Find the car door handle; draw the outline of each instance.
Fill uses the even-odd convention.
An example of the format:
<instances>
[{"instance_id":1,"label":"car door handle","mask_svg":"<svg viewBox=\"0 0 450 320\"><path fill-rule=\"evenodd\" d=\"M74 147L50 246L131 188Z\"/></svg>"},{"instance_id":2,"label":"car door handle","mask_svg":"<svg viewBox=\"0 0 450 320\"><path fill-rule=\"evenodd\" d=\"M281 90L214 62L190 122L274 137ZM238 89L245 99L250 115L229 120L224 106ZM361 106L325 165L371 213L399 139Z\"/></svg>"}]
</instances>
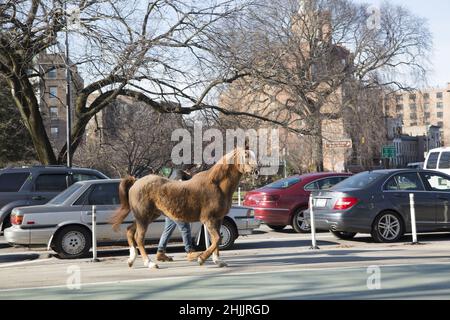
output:
<instances>
[{"instance_id":1,"label":"car door handle","mask_svg":"<svg viewBox=\"0 0 450 320\"><path fill-rule=\"evenodd\" d=\"M449 198L443 197L438 197L439 200L448 201L450 200Z\"/></svg>"},{"instance_id":2,"label":"car door handle","mask_svg":"<svg viewBox=\"0 0 450 320\"><path fill-rule=\"evenodd\" d=\"M32 200L45 200L46 198L42 196L34 196L33 195Z\"/></svg>"}]
</instances>

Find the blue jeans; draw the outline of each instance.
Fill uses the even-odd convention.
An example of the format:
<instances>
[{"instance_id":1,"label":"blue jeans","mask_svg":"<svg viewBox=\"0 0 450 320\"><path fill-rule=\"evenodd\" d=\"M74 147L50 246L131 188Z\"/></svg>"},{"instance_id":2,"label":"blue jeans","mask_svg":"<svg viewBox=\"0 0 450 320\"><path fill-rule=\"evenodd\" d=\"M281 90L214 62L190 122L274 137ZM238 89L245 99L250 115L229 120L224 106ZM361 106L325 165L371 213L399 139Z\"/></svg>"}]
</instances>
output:
<instances>
[{"instance_id":1,"label":"blue jeans","mask_svg":"<svg viewBox=\"0 0 450 320\"><path fill-rule=\"evenodd\" d=\"M172 234L177 225L181 233L186 252L190 252L193 248L192 247L192 239L190 225L189 223L183 222L174 221L166 217L165 220L165 227L160 239L158 246L158 251L165 251L167 245L170 237Z\"/></svg>"}]
</instances>

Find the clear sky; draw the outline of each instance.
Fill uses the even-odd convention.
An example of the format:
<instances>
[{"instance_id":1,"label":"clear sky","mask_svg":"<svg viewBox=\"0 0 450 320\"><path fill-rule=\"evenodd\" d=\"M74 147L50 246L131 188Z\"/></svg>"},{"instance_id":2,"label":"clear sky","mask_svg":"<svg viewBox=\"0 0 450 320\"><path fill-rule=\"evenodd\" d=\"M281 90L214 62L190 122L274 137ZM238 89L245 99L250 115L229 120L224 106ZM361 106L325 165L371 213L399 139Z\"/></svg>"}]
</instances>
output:
<instances>
[{"instance_id":1,"label":"clear sky","mask_svg":"<svg viewBox=\"0 0 450 320\"><path fill-rule=\"evenodd\" d=\"M429 23L429 28L433 35L433 44L434 44L432 60L431 61L433 70L430 72L428 82L431 87L445 87L450 81L450 0L389 0L388 2L406 7L416 15L426 18ZM356 2L360 2L378 5L385 1L377 0L355 0Z\"/></svg>"}]
</instances>

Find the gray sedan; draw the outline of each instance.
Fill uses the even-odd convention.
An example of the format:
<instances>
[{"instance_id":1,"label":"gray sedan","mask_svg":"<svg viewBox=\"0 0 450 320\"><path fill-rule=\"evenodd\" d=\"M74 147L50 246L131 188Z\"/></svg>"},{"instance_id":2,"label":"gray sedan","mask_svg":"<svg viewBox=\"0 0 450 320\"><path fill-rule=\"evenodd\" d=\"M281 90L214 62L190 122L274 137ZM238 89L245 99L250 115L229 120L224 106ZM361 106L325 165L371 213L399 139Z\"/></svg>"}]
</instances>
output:
<instances>
[{"instance_id":1,"label":"gray sedan","mask_svg":"<svg viewBox=\"0 0 450 320\"><path fill-rule=\"evenodd\" d=\"M5 238L10 244L27 246L46 245L58 253L61 258L76 258L85 256L89 252L91 245L92 206L96 205L97 219L97 240L99 244L106 244L126 242L126 227L133 222L133 214L129 215L122 225L120 232L114 232L108 222L113 212L119 205L118 187L120 180L116 179L109 180L96 180L77 182L44 205L27 207L21 207L13 209L11 216L12 227L5 230L4 234ZM244 207L233 207L225 218L221 230L222 240L220 248L225 249L232 247L236 238L240 235L250 235L254 229L259 227L260 222L254 219L253 209ZM152 241L158 241L164 228L164 215L150 224L145 239ZM203 230L201 223L192 223L191 228L195 243L202 246ZM181 239L181 234L177 227L173 234L172 239Z\"/></svg>"},{"instance_id":2,"label":"gray sedan","mask_svg":"<svg viewBox=\"0 0 450 320\"><path fill-rule=\"evenodd\" d=\"M409 194L414 194L417 230L421 232L450 231L450 176L435 171L419 170L382 170L361 173L347 179L328 190L313 192L313 206L316 228L320 230L329 230L339 238L348 240L353 238L357 233L370 233L376 242L397 242L403 234L411 232L410 207L410 201ZM306 221L310 221L310 216L308 212Z\"/></svg>"}]
</instances>

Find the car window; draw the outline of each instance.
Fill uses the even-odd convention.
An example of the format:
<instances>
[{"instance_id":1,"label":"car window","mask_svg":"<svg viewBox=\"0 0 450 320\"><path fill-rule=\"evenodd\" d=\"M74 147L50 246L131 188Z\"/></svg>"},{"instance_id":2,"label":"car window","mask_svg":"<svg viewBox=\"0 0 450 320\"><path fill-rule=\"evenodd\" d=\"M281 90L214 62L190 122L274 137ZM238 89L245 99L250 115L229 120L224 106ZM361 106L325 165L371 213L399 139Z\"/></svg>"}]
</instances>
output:
<instances>
[{"instance_id":1,"label":"car window","mask_svg":"<svg viewBox=\"0 0 450 320\"><path fill-rule=\"evenodd\" d=\"M318 181L319 189L322 190L327 190L331 188L342 180L342 178L340 177L332 177L324 179Z\"/></svg>"},{"instance_id":2,"label":"car window","mask_svg":"<svg viewBox=\"0 0 450 320\"><path fill-rule=\"evenodd\" d=\"M306 185L304 188L306 191L310 191L319 190L319 186L317 181L313 181L315 182L312 182Z\"/></svg>"},{"instance_id":3,"label":"car window","mask_svg":"<svg viewBox=\"0 0 450 320\"><path fill-rule=\"evenodd\" d=\"M73 181L76 182L90 180L96 180L101 178L96 175L92 174L78 173L74 173L72 176Z\"/></svg>"},{"instance_id":4,"label":"car window","mask_svg":"<svg viewBox=\"0 0 450 320\"><path fill-rule=\"evenodd\" d=\"M15 192L19 191L28 177L29 177L29 173L25 172L21 173L4 173L0 175L0 192Z\"/></svg>"},{"instance_id":5,"label":"car window","mask_svg":"<svg viewBox=\"0 0 450 320\"><path fill-rule=\"evenodd\" d=\"M450 152L443 152L439 161L439 168L442 169L450 169Z\"/></svg>"},{"instance_id":6,"label":"car window","mask_svg":"<svg viewBox=\"0 0 450 320\"><path fill-rule=\"evenodd\" d=\"M425 190L419 177L416 173L402 173L398 174L390 179L385 186L385 190L389 190L394 191L392 190L407 191L421 191Z\"/></svg>"},{"instance_id":7,"label":"car window","mask_svg":"<svg viewBox=\"0 0 450 320\"><path fill-rule=\"evenodd\" d=\"M345 179L331 188L332 190L343 189L351 188L352 189L356 189L366 187L377 181L379 179L386 175L383 173L378 172L374 171L369 171L367 172L363 172Z\"/></svg>"},{"instance_id":8,"label":"car window","mask_svg":"<svg viewBox=\"0 0 450 320\"><path fill-rule=\"evenodd\" d=\"M424 179L428 184L431 190L435 191L439 191L450 192L450 179L444 176L438 174L424 173L421 175L425 178Z\"/></svg>"},{"instance_id":9,"label":"car window","mask_svg":"<svg viewBox=\"0 0 450 320\"><path fill-rule=\"evenodd\" d=\"M434 152L429 155L426 166L426 169L436 169L437 167L439 155L439 152Z\"/></svg>"},{"instance_id":10,"label":"car window","mask_svg":"<svg viewBox=\"0 0 450 320\"><path fill-rule=\"evenodd\" d=\"M110 183L106 184L97 184L89 195L88 201L88 205L116 205L120 204L119 196L118 191L118 183Z\"/></svg>"},{"instance_id":11,"label":"car window","mask_svg":"<svg viewBox=\"0 0 450 320\"><path fill-rule=\"evenodd\" d=\"M301 181L302 180L298 177L291 177L289 178L283 179L270 184L266 186L267 188L278 189L286 189L297 183Z\"/></svg>"},{"instance_id":12,"label":"car window","mask_svg":"<svg viewBox=\"0 0 450 320\"><path fill-rule=\"evenodd\" d=\"M75 192L82 187L82 184L75 183L64 191L59 194L50 201L49 202L48 204L57 205L59 205L63 203Z\"/></svg>"},{"instance_id":13,"label":"car window","mask_svg":"<svg viewBox=\"0 0 450 320\"><path fill-rule=\"evenodd\" d=\"M48 192L59 192L64 190L67 188L67 184L66 175L64 174L42 174L37 177L35 184L35 191Z\"/></svg>"}]
</instances>

